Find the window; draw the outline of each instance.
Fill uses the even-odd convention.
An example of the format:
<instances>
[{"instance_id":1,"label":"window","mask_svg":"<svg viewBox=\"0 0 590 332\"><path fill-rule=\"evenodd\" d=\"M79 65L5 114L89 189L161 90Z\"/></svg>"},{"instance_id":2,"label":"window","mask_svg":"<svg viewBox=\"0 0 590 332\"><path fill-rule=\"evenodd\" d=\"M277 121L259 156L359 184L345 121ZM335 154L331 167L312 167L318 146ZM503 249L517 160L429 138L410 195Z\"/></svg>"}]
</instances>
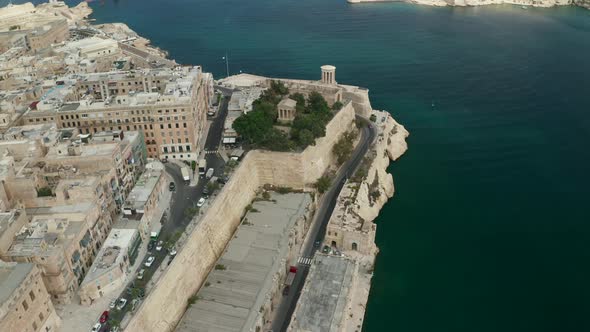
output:
<instances>
[{"instance_id":1,"label":"window","mask_svg":"<svg viewBox=\"0 0 590 332\"><path fill-rule=\"evenodd\" d=\"M172 128L172 127L170 123L168 125L169 130L170 129Z\"/></svg>"},{"instance_id":2,"label":"window","mask_svg":"<svg viewBox=\"0 0 590 332\"><path fill-rule=\"evenodd\" d=\"M164 125L162 124L160 124L160 129L164 129Z\"/></svg>"},{"instance_id":3,"label":"window","mask_svg":"<svg viewBox=\"0 0 590 332\"><path fill-rule=\"evenodd\" d=\"M186 122L184 123L183 124L183 128L187 128L187 126Z\"/></svg>"},{"instance_id":4,"label":"window","mask_svg":"<svg viewBox=\"0 0 590 332\"><path fill-rule=\"evenodd\" d=\"M179 128L179 123L176 123L175 126L177 128Z\"/></svg>"},{"instance_id":5,"label":"window","mask_svg":"<svg viewBox=\"0 0 590 332\"><path fill-rule=\"evenodd\" d=\"M35 300L35 296L33 291L32 289L29 293L29 295L31 299L31 301L34 301Z\"/></svg>"},{"instance_id":6,"label":"window","mask_svg":"<svg viewBox=\"0 0 590 332\"><path fill-rule=\"evenodd\" d=\"M27 300L23 300L22 305L25 311L28 310L29 307L26 301Z\"/></svg>"},{"instance_id":7,"label":"window","mask_svg":"<svg viewBox=\"0 0 590 332\"><path fill-rule=\"evenodd\" d=\"M191 149L190 145L186 145L186 151L190 152L191 150Z\"/></svg>"}]
</instances>

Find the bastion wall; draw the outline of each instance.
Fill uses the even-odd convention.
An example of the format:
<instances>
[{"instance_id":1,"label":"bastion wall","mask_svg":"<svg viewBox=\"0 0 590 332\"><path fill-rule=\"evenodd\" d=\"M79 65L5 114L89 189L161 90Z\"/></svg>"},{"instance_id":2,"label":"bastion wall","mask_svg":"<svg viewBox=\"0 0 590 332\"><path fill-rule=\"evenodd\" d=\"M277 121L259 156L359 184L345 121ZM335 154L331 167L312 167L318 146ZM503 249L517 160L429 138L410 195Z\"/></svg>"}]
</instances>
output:
<instances>
[{"instance_id":1,"label":"bastion wall","mask_svg":"<svg viewBox=\"0 0 590 332\"><path fill-rule=\"evenodd\" d=\"M316 140L316 145L308 147L301 153L272 152L255 150L248 153L207 211L200 222L188 236L188 240L148 295L128 324L124 331L172 331L185 311L189 297L196 293L235 232L246 207L254 199L257 189L265 184L303 189L315 182L333 162L332 147L339 138L354 125L354 107L349 103L338 112L326 128L326 136Z\"/></svg>"}]
</instances>

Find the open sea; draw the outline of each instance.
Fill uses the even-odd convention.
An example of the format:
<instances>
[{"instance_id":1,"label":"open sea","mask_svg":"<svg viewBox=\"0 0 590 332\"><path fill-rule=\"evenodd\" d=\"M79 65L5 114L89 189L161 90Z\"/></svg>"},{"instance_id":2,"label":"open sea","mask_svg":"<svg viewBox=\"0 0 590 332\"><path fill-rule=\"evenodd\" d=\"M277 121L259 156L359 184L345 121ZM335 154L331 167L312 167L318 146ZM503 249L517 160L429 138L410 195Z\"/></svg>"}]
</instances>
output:
<instances>
[{"instance_id":1,"label":"open sea","mask_svg":"<svg viewBox=\"0 0 590 332\"><path fill-rule=\"evenodd\" d=\"M124 22L155 45L169 51L171 57L184 64L200 64L218 78L226 75L223 57L227 51L231 73L246 72L268 76L311 79L319 79L321 64L336 65L338 82L368 87L374 109L386 109L410 131L408 152L391 167L397 192L378 216L377 244L380 248L363 331L430 332L590 331L590 10L574 7L539 9L514 6L492 6L468 8L438 8L399 3L350 5L344 0L98 0L91 3L97 22Z\"/></svg>"}]
</instances>

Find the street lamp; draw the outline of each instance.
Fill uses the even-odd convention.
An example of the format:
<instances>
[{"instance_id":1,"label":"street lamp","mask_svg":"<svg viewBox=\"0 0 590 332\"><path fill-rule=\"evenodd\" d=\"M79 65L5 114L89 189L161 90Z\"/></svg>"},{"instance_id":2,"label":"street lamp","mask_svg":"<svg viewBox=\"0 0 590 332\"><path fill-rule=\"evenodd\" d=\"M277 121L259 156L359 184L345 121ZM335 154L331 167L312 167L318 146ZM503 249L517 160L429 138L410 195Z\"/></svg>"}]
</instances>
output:
<instances>
[{"instance_id":1,"label":"street lamp","mask_svg":"<svg viewBox=\"0 0 590 332\"><path fill-rule=\"evenodd\" d=\"M226 55L221 59L225 60L226 66L226 77L229 77L229 62L228 64L229 58L227 53L226 51Z\"/></svg>"}]
</instances>

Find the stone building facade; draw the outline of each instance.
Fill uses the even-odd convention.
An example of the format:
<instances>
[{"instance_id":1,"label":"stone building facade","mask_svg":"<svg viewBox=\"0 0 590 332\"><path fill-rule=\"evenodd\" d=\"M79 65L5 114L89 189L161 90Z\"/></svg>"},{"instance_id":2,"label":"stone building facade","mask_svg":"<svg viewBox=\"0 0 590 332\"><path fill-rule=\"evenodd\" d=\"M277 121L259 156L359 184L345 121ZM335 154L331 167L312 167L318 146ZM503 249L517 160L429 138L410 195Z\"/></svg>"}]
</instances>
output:
<instances>
[{"instance_id":1,"label":"stone building facade","mask_svg":"<svg viewBox=\"0 0 590 332\"><path fill-rule=\"evenodd\" d=\"M23 117L24 124L56 121L59 128L75 127L85 134L107 131L141 131L144 137L148 156L152 158L169 159L197 160L199 149L205 144L201 140L206 122L206 114L209 109L210 99L213 92L213 80L210 74L202 72L201 67L178 67L174 69L166 69L88 74L75 83L75 102L60 102L42 111L29 111Z\"/></svg>"},{"instance_id":2,"label":"stone building facade","mask_svg":"<svg viewBox=\"0 0 590 332\"><path fill-rule=\"evenodd\" d=\"M34 264L28 263L8 263L0 260L0 331L39 332L54 332L58 331L61 324L61 320L56 313L48 293L42 279L42 272Z\"/></svg>"}]
</instances>

